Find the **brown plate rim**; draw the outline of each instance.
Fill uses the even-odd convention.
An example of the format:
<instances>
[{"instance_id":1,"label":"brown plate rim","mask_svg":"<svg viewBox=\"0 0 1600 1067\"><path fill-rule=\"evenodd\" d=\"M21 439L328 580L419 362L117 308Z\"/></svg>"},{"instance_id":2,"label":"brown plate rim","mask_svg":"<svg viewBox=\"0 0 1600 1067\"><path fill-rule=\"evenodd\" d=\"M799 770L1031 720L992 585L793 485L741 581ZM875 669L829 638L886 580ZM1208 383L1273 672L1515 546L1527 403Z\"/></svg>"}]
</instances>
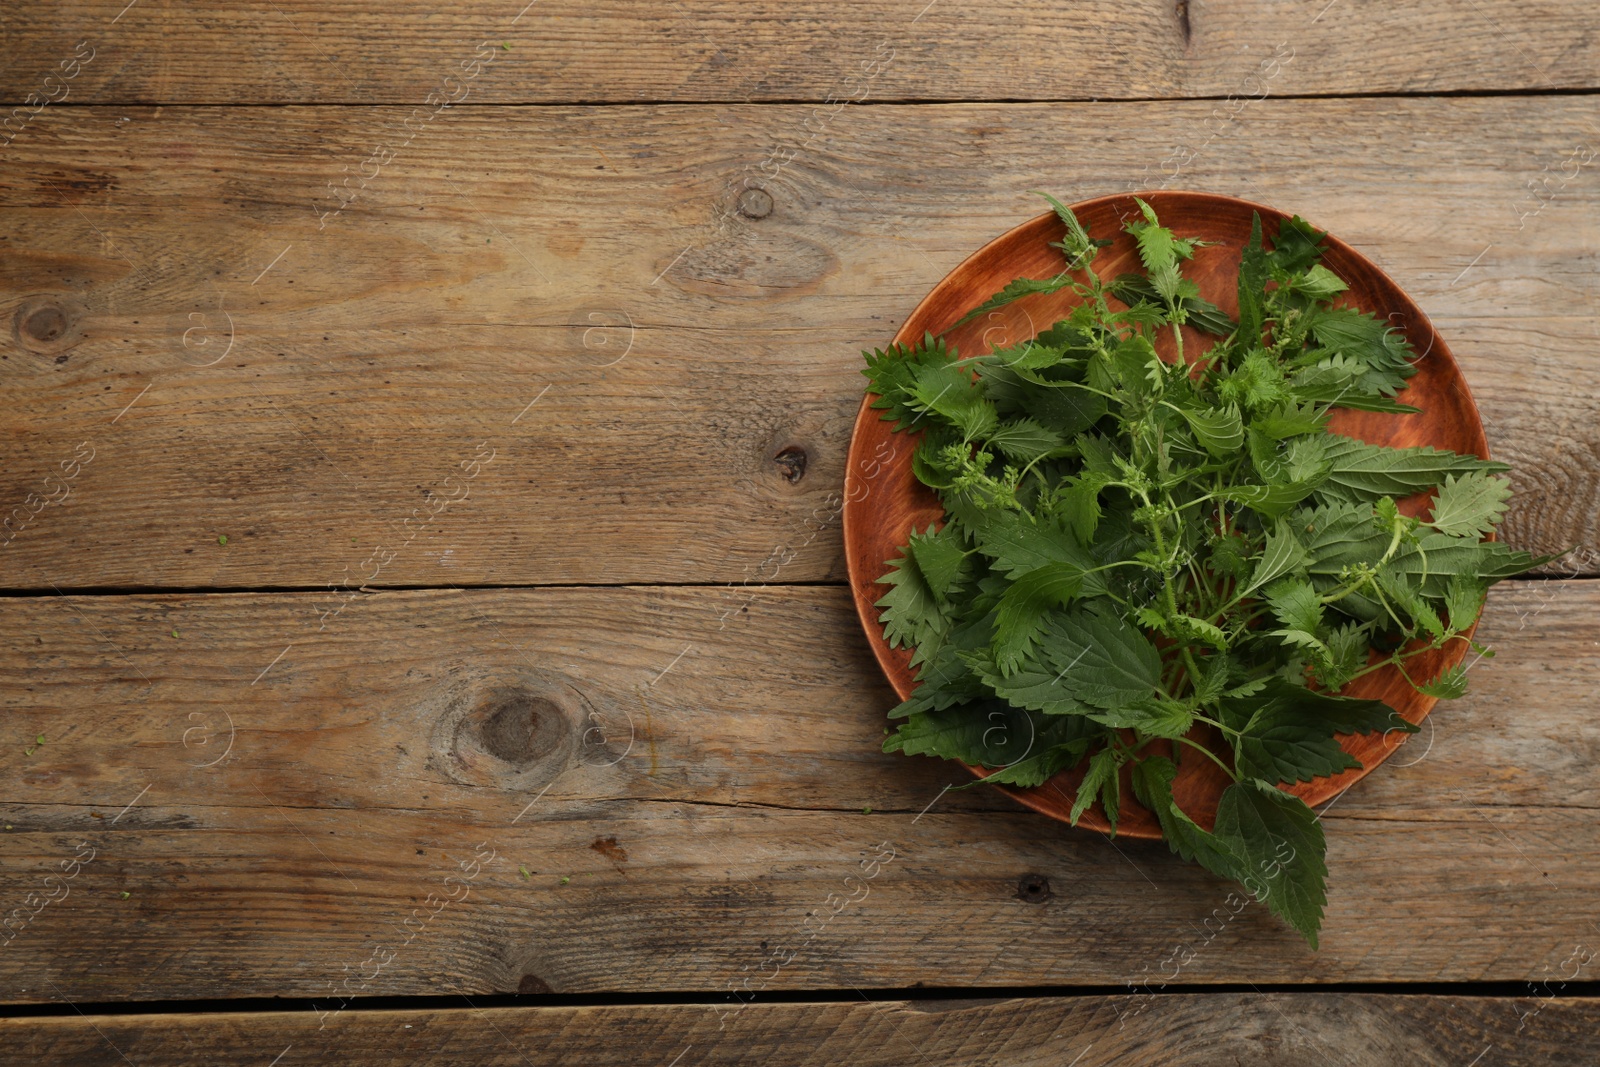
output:
<instances>
[{"instance_id":1,"label":"brown plate rim","mask_svg":"<svg viewBox=\"0 0 1600 1067\"><path fill-rule=\"evenodd\" d=\"M1324 247L1363 265L1395 296L1394 308L1405 313L1410 324L1408 336L1415 346L1419 330L1429 342L1420 358L1442 361L1460 389L1469 421L1470 450L1484 460L1491 458L1479 408L1457 361L1431 319L1385 270L1330 231L1325 231ZM856 613L880 669L902 701L915 689L902 684L901 672L879 624L873 596L866 595L862 571L869 564L852 551L852 531L870 517L861 506L868 497L851 501L847 484L840 517L848 580ZM960 260L919 302L894 335L893 343L912 343L933 326L926 319L943 292L974 263L993 253L994 248L1023 237L1030 229L1048 229L1057 216L1048 211L1012 227ZM1280 209L1224 194L1178 190L1156 190L1096 197L1069 205L1076 214L1121 202L1136 211L1135 197L1156 204L1176 201L1254 211L1278 223L1292 216ZM1312 780L1288 789L1313 806L1326 803L1372 772L1395 752L1409 735L1393 738L1393 732L1384 736L1384 748L1358 768ZM878 420L880 413L870 406L877 394L865 394L853 425L846 472L865 468L862 427ZM1053 803L1040 798L1047 785L1026 789L1005 785L995 786L1023 805L1053 818L1060 818ZM1078 826L1107 833L1111 829L1096 805L1079 820ZM1425 697L1405 718L1419 725L1437 704L1437 698ZM1120 830L1120 837L1161 840L1160 831ZM981 779L991 772L962 763L974 775ZM1470 638L1477 626L1477 620L1463 633Z\"/></svg>"}]
</instances>

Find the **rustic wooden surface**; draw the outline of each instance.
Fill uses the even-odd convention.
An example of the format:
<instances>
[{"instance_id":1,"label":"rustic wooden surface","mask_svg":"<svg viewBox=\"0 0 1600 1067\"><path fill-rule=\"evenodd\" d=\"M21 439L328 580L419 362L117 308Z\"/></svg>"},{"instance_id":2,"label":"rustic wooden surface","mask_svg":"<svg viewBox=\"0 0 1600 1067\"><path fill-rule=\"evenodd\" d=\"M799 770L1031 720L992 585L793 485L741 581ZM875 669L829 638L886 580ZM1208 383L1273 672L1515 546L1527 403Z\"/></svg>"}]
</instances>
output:
<instances>
[{"instance_id":1,"label":"rustic wooden surface","mask_svg":"<svg viewBox=\"0 0 1600 1067\"><path fill-rule=\"evenodd\" d=\"M63 0L1 8L0 327L0 836L0 994L5 1050L39 1063L556 1062L1349 1063L1594 1063L1600 788L1593 683L1600 650L1600 394L1593 386L1600 326L1597 11L1576 2L1305 0L737 5L723 0L455 5ZM1042 819L948 766L878 752L891 693L860 634L845 585L838 516L863 348L884 344L923 295L973 249L1039 210L1035 187L1069 200L1151 187L1226 192L1303 214L1390 272L1448 339L1520 493L1501 533L1518 547L1575 554L1492 594L1479 636L1500 650L1385 766L1325 808L1332 876L1322 952L1157 843L1111 841ZM292 1011L226 1010L240 997L304 997ZM741 1004L751 992L798 1001L825 990L850 1002ZM572 1003L671 993L703 1004ZM917 987L971 992L971 1000L909 999Z\"/></svg>"},{"instance_id":2,"label":"rustic wooden surface","mask_svg":"<svg viewBox=\"0 0 1600 1067\"><path fill-rule=\"evenodd\" d=\"M860 388L860 349L885 344L919 299L967 254L1040 208L1025 189L1048 188L1069 201L1160 181L1171 144L1190 142L1213 102L860 108L845 111L770 184L770 215L719 221L772 147L800 143L811 107L469 108L446 114L322 230L316 213L337 207L325 184L357 170L381 121L365 109L48 108L0 157L4 306L33 311L38 299L70 320L63 338L2 353L11 451L0 481L9 510L86 440L95 451L62 504L48 507L9 545L2 588L321 588L327 583L397 585L844 580L837 527L809 536L839 490ZM1176 180L1294 210L1334 232L1390 272L1447 337L1480 404L1494 455L1514 464L1518 494L1503 533L1530 551L1583 547L1578 573L1594 573L1600 547L1600 403L1587 382L1600 300L1600 143L1588 97L1255 101ZM497 458L416 540L398 527L433 494L459 495L448 476L486 440ZM1588 142L1597 158L1562 187L1562 160ZM1062 160L1061 129L1094 144L1086 160ZM805 450L805 473L779 462L783 448ZM1409 179L1393 181L1394 155L1405 153ZM762 566L776 545L794 552ZM1549 179L1538 200L1524 184Z\"/></svg>"},{"instance_id":3,"label":"rustic wooden surface","mask_svg":"<svg viewBox=\"0 0 1600 1067\"><path fill-rule=\"evenodd\" d=\"M1158 842L1115 842L1044 819L991 791L942 792L969 779L960 767L877 752L892 693L876 675L845 588L440 590L362 594L320 632L314 593L24 598L0 601L7 748L3 899L18 904L63 857L95 855L0 955L0 986L13 1001L133 1001L235 996L411 995L438 992L610 992L843 989L1074 984L1569 980L1574 945L1600 956L1591 889L1600 875L1600 789L1592 774L1600 732L1589 705L1600 589L1584 580L1497 586L1479 635L1499 653L1473 667L1474 695L1443 707L1384 767L1327 807L1331 898L1320 951ZM480 844L495 854L462 889L446 881ZM505 708L538 714L539 728L518 735ZM860 863L892 851L864 881ZM21 741L47 738L29 757Z\"/></svg>"},{"instance_id":4,"label":"rustic wooden surface","mask_svg":"<svg viewBox=\"0 0 1600 1067\"><path fill-rule=\"evenodd\" d=\"M503 103L816 100L859 92L847 79L874 56L889 56L887 68L869 82L871 99L933 100L1218 97L1240 90L1244 64L1286 42L1296 49L1297 66L1281 91L1296 94L1595 88L1600 82L1600 60L1593 47L1600 14L1581 0L1513 4L1503 0L1423 0L1398 6L1374 0L1134 0L1127 2L892 0L870 5L807 0L796 3L670 0L647 4L564 0L472 0L444 6L411 0L377 6L309 0L209 3L202 0L56 0L35 6L8 6L0 16L0 32L17 58L0 83L5 98L19 98L82 39L104 48L83 76L82 97L90 101L195 103L334 102L363 104L418 102L484 40L512 46L472 88L470 100Z\"/></svg>"},{"instance_id":5,"label":"rustic wooden surface","mask_svg":"<svg viewBox=\"0 0 1600 1067\"><path fill-rule=\"evenodd\" d=\"M722 1063L902 1065L912 1063L969 1067L1096 1067L1144 1062L1179 1067L1272 1067L1303 1062L1362 1067L1491 1063L1505 1067L1590 1067L1600 1053L1600 1006L1591 1000L1555 997L1512 1002L1480 997L1230 993L1170 996L1149 1011L1118 997L754 1005L730 1015L713 1005L533 1008L480 1007L456 997L451 1008L357 1013L331 1020L321 1029L311 1011L0 1020L0 1037L16 1056L78 1067L156 1062L171 1067L274 1063L278 1067L318 1063L426 1063L433 1067L528 1067L532 1065L674 1063L681 1067Z\"/></svg>"}]
</instances>

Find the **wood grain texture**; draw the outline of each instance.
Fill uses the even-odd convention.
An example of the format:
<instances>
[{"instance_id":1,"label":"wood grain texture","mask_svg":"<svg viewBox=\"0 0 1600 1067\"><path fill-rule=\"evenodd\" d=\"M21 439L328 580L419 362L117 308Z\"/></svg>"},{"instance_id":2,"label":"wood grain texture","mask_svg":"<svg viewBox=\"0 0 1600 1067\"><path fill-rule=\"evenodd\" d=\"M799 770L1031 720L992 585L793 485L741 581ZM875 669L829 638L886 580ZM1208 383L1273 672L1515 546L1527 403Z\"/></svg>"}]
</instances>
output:
<instances>
[{"instance_id":1,"label":"wood grain texture","mask_svg":"<svg viewBox=\"0 0 1600 1067\"><path fill-rule=\"evenodd\" d=\"M69 100L102 103L420 103L431 90L469 91L472 102L742 101L856 98L914 100L1150 98L1260 93L1260 83L1247 80L1275 50L1290 59L1269 86L1273 94L1297 94L1589 88L1600 83L1594 43L1600 17L1581 0L1484 0L1465 6L1440 0L1393 5L1370 0L1268 2L1261 0L1078 2L1067 8L1041 0L1000 0L983 4L897 0L867 6L820 0L781 4L702 0L649 4L563 0L470 0L444 8L408 0L377 9L361 3L289 0L264 5L246 2L77 0L9 7L0 15L0 40L16 59L0 81L0 96L9 103L55 88L42 82L82 40L95 47L94 60L67 84ZM471 81L443 82L468 72L481 44L496 55Z\"/></svg>"},{"instance_id":2,"label":"wood grain texture","mask_svg":"<svg viewBox=\"0 0 1600 1067\"><path fill-rule=\"evenodd\" d=\"M1021 1067L1159 1064L1171 1067L1274 1067L1289 1063L1334 1063L1350 1067L1465 1065L1474 1056L1503 1067L1588 1067L1600 1053L1600 1006L1594 1000L1341 994L1249 994L1167 995L1137 1014L1119 997L752 1005L724 1019L719 1005L607 1007L468 1007L377 1012L352 1009L321 1030L311 1012L285 1012L63 1017L0 1020L0 1037L15 1055L63 1067L156 1063L177 1067L266 1063L277 1054L276 1067L337 1061L355 1067L422 1061L436 1067L531 1067L538 1064L616 1067L672 1062L680 1067L723 1063L900 1065L910 1063Z\"/></svg>"},{"instance_id":3,"label":"wood grain texture","mask_svg":"<svg viewBox=\"0 0 1600 1067\"><path fill-rule=\"evenodd\" d=\"M1600 403L1591 384L1599 295L1600 202L1590 110L1582 99L1500 97L1484 99L1257 101L1207 134L1211 102L849 108L811 127L808 107L451 108L384 165L369 153L407 117L405 109L49 109L0 156L0 312L12 327L0 367L7 412L0 517L40 508L0 558L0 588L233 588L597 582L815 581L844 578L836 514L860 383L858 350L885 343L905 315L962 258L1040 207L1023 190L1045 187L1067 200L1162 183L1236 194L1302 214L1374 259L1421 305L1451 344L1480 403L1493 454L1514 465L1518 496L1503 533L1533 551L1584 548L1560 573L1595 573L1600 543ZM761 218L735 210L748 182L771 198ZM482 441L498 458L468 483L461 474ZM58 477L86 441L94 456L68 487ZM787 447L805 451L804 472L777 457Z\"/></svg>"},{"instance_id":4,"label":"wood grain texture","mask_svg":"<svg viewBox=\"0 0 1600 1067\"><path fill-rule=\"evenodd\" d=\"M1324 809L1331 877L1321 953L1214 877L1151 842L1112 841L1047 820L990 791L943 792L967 777L960 767L878 751L892 697L861 639L846 588L786 587L752 591L660 588L389 592L359 597L320 632L312 593L9 598L0 602L0 819L0 917L14 933L0 956L0 995L10 1002L143 1000L267 995L313 997L332 1011L338 996L435 993L772 990L1150 983L1564 980L1574 948L1600 951L1591 903L1600 863L1593 766L1600 753L1590 677L1600 664L1600 587L1578 581L1508 583L1493 590L1479 635L1500 653L1473 666L1474 695L1439 707L1397 757Z\"/></svg>"}]
</instances>

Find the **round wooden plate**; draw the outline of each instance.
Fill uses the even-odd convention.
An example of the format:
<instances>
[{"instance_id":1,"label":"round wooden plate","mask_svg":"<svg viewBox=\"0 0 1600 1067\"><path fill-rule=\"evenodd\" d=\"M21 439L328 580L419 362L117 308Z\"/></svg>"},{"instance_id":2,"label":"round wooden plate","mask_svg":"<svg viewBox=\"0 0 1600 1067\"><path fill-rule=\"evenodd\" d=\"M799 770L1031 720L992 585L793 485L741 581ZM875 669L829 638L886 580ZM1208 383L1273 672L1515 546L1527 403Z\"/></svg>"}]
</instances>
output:
<instances>
[{"instance_id":1,"label":"round wooden plate","mask_svg":"<svg viewBox=\"0 0 1600 1067\"><path fill-rule=\"evenodd\" d=\"M889 648L874 604L888 588L877 583L912 531L944 520L937 495L916 480L910 467L915 436L893 433L868 396L859 411L850 450L842 529L853 597L871 647L896 692L905 700L915 688L909 650ZM1424 314L1386 273L1331 234L1325 240L1322 262L1350 286L1337 302L1388 317L1418 352L1417 372L1398 399L1422 410L1419 414L1397 415L1335 410L1329 430L1373 443L1401 447L1424 444L1489 458L1480 416L1455 360ZM1062 267L1061 253L1047 243L1063 239L1064 227L1052 212L1018 226L971 255L926 296L896 334L894 340L911 345L929 331L937 335L1016 277L1053 277ZM1237 315L1236 273L1254 212L1259 212L1268 243L1287 214L1221 194L1154 192L1143 195L1170 230L1208 242L1184 268L1206 297L1231 315ZM1070 292L1027 298L951 331L945 338L964 357L1020 343L1064 317L1077 301ZM1102 280L1139 268L1136 246L1121 224L1139 215L1132 194L1089 200L1072 207L1093 238L1113 238L1092 264ZM1363 767L1293 786L1290 791L1313 806L1336 796L1388 757L1409 735L1393 733L1343 736L1342 745ZM1174 786L1174 798L1201 825L1210 829L1227 776L1208 759L1184 759ZM1420 723L1434 705L1390 667L1359 678L1343 691L1346 695L1385 700L1411 723ZM1079 766L1034 789L1000 788L1042 814L1066 821L1084 768ZM1133 838L1161 838L1155 815L1134 801L1125 766L1117 832ZM1452 641L1445 649L1417 656L1412 676L1426 678L1463 659L1468 644ZM1190 359L1205 350L1213 339L1185 327L1184 348ZM1084 813L1078 824L1103 831L1111 828L1098 805ZM1416 516L1428 506L1426 494L1403 500L1401 510ZM1227 747L1204 726L1190 736L1225 753ZM989 772L969 766L980 778Z\"/></svg>"}]
</instances>

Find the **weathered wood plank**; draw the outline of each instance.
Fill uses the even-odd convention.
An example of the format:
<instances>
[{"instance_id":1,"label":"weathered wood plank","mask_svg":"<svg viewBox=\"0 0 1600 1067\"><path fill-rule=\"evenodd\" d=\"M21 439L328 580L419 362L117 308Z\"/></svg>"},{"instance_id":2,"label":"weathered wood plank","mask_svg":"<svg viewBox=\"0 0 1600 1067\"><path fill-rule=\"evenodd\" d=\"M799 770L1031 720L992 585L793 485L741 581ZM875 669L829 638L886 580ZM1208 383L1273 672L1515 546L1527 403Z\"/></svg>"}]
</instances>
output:
<instances>
[{"instance_id":1,"label":"weathered wood plank","mask_svg":"<svg viewBox=\"0 0 1600 1067\"><path fill-rule=\"evenodd\" d=\"M47 15L36 6L8 7L0 16L0 38L15 61L0 81L0 95L9 105L37 92L76 101L125 103L421 102L430 90L472 101L535 102L822 100L826 98L916 100L1146 98L1260 93L1260 82L1247 80L1274 53L1286 59L1267 91L1279 94L1410 92L1594 87L1600 78L1593 42L1600 23L1592 6L1573 0L1525 4L1488 0L1465 6L1438 0L1399 5L1354 2L1234 0L1181 4L1158 0L1080 2L1066 10L1042 0L1006 0L978 5L896 0L868 7L824 0L784 4L703 0L650 4L466 0L443 9L411 0L375 9L363 4L286 0L275 4L76 0ZM61 68L58 61L75 54L93 56L86 66ZM75 70L77 76L59 83L43 79Z\"/></svg>"},{"instance_id":2,"label":"weathered wood plank","mask_svg":"<svg viewBox=\"0 0 1600 1067\"><path fill-rule=\"evenodd\" d=\"M1579 581L1502 584L1493 592L1479 636L1501 652L1473 667L1474 695L1433 713L1434 728L1326 809L1332 877L1322 952L1159 843L1114 842L1043 819L988 791L942 792L962 779L947 765L877 751L891 695L872 669L843 588L776 587L744 603L741 591L655 588L381 593L356 599L321 632L310 593L11 598L0 602L0 818L0 899L16 933L0 956L0 996L14 1002L139 1000L260 995L322 997L461 992L772 989L1164 983L1566 979L1574 946L1600 948L1590 904L1600 865L1593 769L1600 747L1589 678L1600 663L1600 585Z\"/></svg>"},{"instance_id":3,"label":"weathered wood plank","mask_svg":"<svg viewBox=\"0 0 1600 1067\"><path fill-rule=\"evenodd\" d=\"M336 1061L355 1067L422 1060L437 1067L529 1067L536 1064L632 1067L640 1063L709 1064L759 1062L772 1065L829 1064L1096 1065L1127 1064L1263 1067L1302 1062L1335 1063L1350 1067L1392 1067L1396 1064L1466 1064L1475 1055L1494 1064L1589 1067L1600 1054L1600 1002L1538 993L1525 998L1303 993L1165 995L1137 1013L1118 997L756 1004L729 1014L719 1005L568 1007L454 1007L431 1010L349 1011L322 1027L311 1011L0 1019L0 1037L16 1055L63 1067L155 1062L171 1066L274 1062L277 1067Z\"/></svg>"},{"instance_id":4,"label":"weathered wood plank","mask_svg":"<svg viewBox=\"0 0 1600 1067\"><path fill-rule=\"evenodd\" d=\"M6 410L0 505L21 529L0 560L0 588L232 588L596 582L816 581L843 575L834 506L860 385L858 350L883 343L917 300L967 253L1037 209L1026 188L1050 188L1069 200L1162 181L1243 195L1297 211L1344 237L1388 269L1443 328L1483 409L1493 450L1517 466L1518 498L1504 534L1530 550L1586 549L1569 570L1593 574L1600 547L1600 423L1594 379L1600 209L1588 104L1579 98L1493 98L1253 103L1214 134L1200 133L1211 103L856 108L843 112L773 178L771 144L801 145L812 108L463 108L444 114L352 200L371 142L405 113L386 109L61 109L28 128L0 161L0 310L13 326L0 363ZM766 188L746 206L758 219L734 210L747 179ZM1173 144L1205 147L1180 169ZM806 452L805 471L777 455L791 446Z\"/></svg>"}]
</instances>

